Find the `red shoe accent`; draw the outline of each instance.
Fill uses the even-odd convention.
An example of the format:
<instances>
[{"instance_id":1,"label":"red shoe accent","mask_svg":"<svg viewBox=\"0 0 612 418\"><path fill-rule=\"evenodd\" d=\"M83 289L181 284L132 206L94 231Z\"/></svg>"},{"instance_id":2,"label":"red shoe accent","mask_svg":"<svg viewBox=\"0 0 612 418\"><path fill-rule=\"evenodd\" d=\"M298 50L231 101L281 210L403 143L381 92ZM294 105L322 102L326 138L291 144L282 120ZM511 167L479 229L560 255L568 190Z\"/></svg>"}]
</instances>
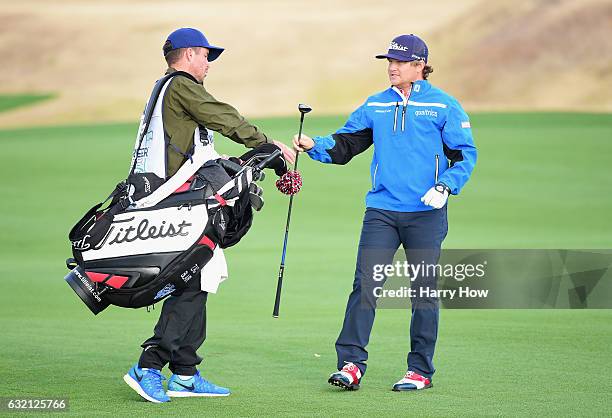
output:
<instances>
[{"instance_id":1,"label":"red shoe accent","mask_svg":"<svg viewBox=\"0 0 612 418\"><path fill-rule=\"evenodd\" d=\"M342 371L347 373L351 375L353 379L353 383L359 383L361 375L361 372L357 366L352 363L347 363L342 369Z\"/></svg>"},{"instance_id":2,"label":"red shoe accent","mask_svg":"<svg viewBox=\"0 0 612 418\"><path fill-rule=\"evenodd\" d=\"M423 376L417 373L412 371L408 371L405 376L405 378L409 379L423 382L425 385L429 385L431 383L430 379Z\"/></svg>"}]
</instances>

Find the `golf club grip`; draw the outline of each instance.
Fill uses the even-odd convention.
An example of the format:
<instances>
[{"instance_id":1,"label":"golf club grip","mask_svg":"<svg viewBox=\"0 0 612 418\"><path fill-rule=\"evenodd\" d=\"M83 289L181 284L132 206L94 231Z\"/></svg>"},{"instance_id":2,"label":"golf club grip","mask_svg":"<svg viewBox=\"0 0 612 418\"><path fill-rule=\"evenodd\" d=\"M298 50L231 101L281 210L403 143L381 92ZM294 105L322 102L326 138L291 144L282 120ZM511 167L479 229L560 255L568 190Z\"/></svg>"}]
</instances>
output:
<instances>
[{"instance_id":1,"label":"golf club grip","mask_svg":"<svg viewBox=\"0 0 612 418\"><path fill-rule=\"evenodd\" d=\"M275 300L273 311L273 317L278 319L280 306L280 302L282 287L282 283L284 272L284 265L281 265L279 271Z\"/></svg>"},{"instance_id":2,"label":"golf club grip","mask_svg":"<svg viewBox=\"0 0 612 418\"><path fill-rule=\"evenodd\" d=\"M278 149L273 152L267 157L256 165L255 164L254 169L260 171L264 169L269 162L281 155L281 151L282 150Z\"/></svg>"}]
</instances>

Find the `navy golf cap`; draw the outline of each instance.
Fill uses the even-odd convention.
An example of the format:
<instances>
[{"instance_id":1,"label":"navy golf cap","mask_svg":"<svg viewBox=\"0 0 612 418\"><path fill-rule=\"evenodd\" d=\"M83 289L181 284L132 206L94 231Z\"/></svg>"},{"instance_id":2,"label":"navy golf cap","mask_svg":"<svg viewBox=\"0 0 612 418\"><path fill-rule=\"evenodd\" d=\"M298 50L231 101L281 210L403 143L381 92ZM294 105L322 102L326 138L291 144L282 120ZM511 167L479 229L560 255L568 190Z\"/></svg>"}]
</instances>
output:
<instances>
[{"instance_id":1,"label":"navy golf cap","mask_svg":"<svg viewBox=\"0 0 612 418\"><path fill-rule=\"evenodd\" d=\"M387 54L377 55L376 59L383 59L388 58L400 61L407 61L422 60L427 62L428 56L428 49L424 41L415 35L411 34L409 35L402 35L398 36L391 41Z\"/></svg>"},{"instance_id":2,"label":"navy golf cap","mask_svg":"<svg viewBox=\"0 0 612 418\"><path fill-rule=\"evenodd\" d=\"M224 51L224 48L211 45L210 44L202 32L196 29L190 28L180 28L171 33L168 37L163 47L164 56L168 54L170 51L181 48L200 47L209 48L208 62L213 61Z\"/></svg>"}]
</instances>

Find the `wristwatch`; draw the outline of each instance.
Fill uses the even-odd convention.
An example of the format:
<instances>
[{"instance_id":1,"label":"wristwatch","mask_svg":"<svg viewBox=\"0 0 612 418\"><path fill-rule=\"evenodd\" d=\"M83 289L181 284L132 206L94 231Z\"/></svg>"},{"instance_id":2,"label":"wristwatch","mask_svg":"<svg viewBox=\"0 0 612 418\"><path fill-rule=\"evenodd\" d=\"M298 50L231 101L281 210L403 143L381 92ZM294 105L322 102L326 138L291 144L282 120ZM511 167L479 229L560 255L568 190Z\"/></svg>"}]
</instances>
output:
<instances>
[{"instance_id":1,"label":"wristwatch","mask_svg":"<svg viewBox=\"0 0 612 418\"><path fill-rule=\"evenodd\" d=\"M449 195L451 192L451 190L446 184L438 182L435 186L434 185L435 190L441 193L444 193L444 191L447 191Z\"/></svg>"}]
</instances>

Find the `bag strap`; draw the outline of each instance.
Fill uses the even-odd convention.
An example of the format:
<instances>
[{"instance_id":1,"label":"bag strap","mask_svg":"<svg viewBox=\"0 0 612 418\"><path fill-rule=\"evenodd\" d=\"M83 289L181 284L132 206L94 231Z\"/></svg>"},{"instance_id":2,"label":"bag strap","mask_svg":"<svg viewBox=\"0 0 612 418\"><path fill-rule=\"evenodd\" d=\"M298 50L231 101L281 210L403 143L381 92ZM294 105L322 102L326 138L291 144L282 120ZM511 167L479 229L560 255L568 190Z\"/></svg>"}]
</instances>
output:
<instances>
[{"instance_id":1,"label":"bag strap","mask_svg":"<svg viewBox=\"0 0 612 418\"><path fill-rule=\"evenodd\" d=\"M160 94L165 84L172 78L176 76L184 76L193 79L193 76L183 71L175 71L163 77L156 82L146 106L145 109L144 123L143 128L140 134L138 146L135 152L134 160L131 167L129 175L133 174L138 159L138 155L144 138L147 132Z\"/></svg>"}]
</instances>

